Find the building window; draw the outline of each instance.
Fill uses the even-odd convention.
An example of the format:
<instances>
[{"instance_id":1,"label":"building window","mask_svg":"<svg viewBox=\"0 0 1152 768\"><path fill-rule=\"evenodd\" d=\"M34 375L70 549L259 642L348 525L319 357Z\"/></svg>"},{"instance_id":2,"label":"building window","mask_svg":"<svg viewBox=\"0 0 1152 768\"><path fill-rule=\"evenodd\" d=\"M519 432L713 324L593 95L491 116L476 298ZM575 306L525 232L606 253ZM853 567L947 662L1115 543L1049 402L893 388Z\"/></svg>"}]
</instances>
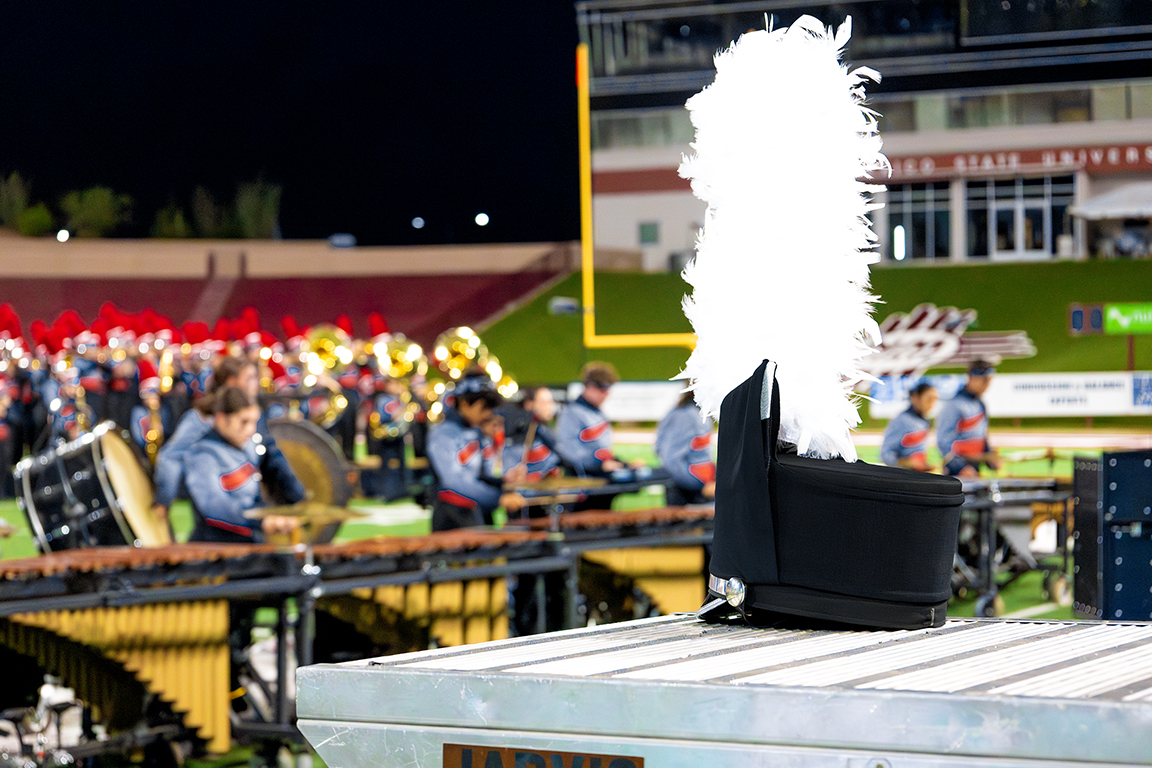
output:
<instances>
[{"instance_id":1,"label":"building window","mask_svg":"<svg viewBox=\"0 0 1152 768\"><path fill-rule=\"evenodd\" d=\"M601 112L592 114L592 149L685 145L694 139L694 131L688 111L683 108L669 109Z\"/></svg>"},{"instance_id":2,"label":"building window","mask_svg":"<svg viewBox=\"0 0 1152 768\"><path fill-rule=\"evenodd\" d=\"M889 186L887 199L888 223L887 256L895 260L949 258L950 226L949 184L945 182L927 183Z\"/></svg>"},{"instance_id":3,"label":"building window","mask_svg":"<svg viewBox=\"0 0 1152 768\"><path fill-rule=\"evenodd\" d=\"M966 184L967 254L969 258L1017 259L1024 258L1047 258L1055 253L1061 235L1072 235L1071 222L1067 212L1073 198L1074 180L1072 176L1060 176L971 181Z\"/></svg>"},{"instance_id":4,"label":"building window","mask_svg":"<svg viewBox=\"0 0 1152 768\"><path fill-rule=\"evenodd\" d=\"M1091 121L1092 117L1092 89L1086 89L1024 91L1014 92L1005 91L986 94L948 96L947 101L947 127L953 129L992 127L1010 125L1033 125Z\"/></svg>"},{"instance_id":5,"label":"building window","mask_svg":"<svg viewBox=\"0 0 1152 768\"><path fill-rule=\"evenodd\" d=\"M659 243L659 222L642 222L639 226L639 236L641 245L655 245Z\"/></svg>"}]
</instances>

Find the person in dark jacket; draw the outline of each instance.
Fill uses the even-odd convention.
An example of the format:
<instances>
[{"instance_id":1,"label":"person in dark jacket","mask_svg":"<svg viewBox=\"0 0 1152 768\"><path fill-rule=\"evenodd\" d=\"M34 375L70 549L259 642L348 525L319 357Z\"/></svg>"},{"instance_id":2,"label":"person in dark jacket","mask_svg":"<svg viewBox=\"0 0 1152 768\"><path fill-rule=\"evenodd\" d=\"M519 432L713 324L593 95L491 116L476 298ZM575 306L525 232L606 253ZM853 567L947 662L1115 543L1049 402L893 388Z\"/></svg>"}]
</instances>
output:
<instances>
[{"instance_id":1,"label":"person in dark jacket","mask_svg":"<svg viewBox=\"0 0 1152 768\"><path fill-rule=\"evenodd\" d=\"M672 481L666 488L666 503L674 506L688 504L708 503L714 500L716 467L712 457L712 420L704 418L695 403L693 393L689 391L682 395L677 405L657 426L655 449L664 469L671 475Z\"/></svg>"},{"instance_id":2,"label":"person in dark jacket","mask_svg":"<svg viewBox=\"0 0 1152 768\"><path fill-rule=\"evenodd\" d=\"M494 409L502 403L502 398L493 388L491 380L485 372L466 374L454 389L452 406L446 409L444 420L431 429L428 440L428 457L438 483L433 507L432 530L436 531L492 524L492 511L502 506L511 512L519 511L525 504L525 499L517 493L503 493L501 479L488 476L485 470L485 447L491 442L480 429L492 420Z\"/></svg>"},{"instance_id":3,"label":"person in dark jacket","mask_svg":"<svg viewBox=\"0 0 1152 768\"><path fill-rule=\"evenodd\" d=\"M291 530L296 519L269 515L259 524L245 516L246 512L264 506L261 489L259 444L254 439L261 416L259 405L246 391L236 387L226 387L215 392L210 398L211 418L210 429L182 454L184 484L192 502L195 524L189 540L199 542L258 543L264 541L264 531Z\"/></svg>"},{"instance_id":4,"label":"person in dark jacket","mask_svg":"<svg viewBox=\"0 0 1152 768\"><path fill-rule=\"evenodd\" d=\"M585 365L582 371L584 391L576 400L566 405L559 417L556 430L557 449L565 463L573 467L579 475L607 477L616 471L627 468L638 469L644 465L642 461L627 463L613 453L613 435L610 422L601 409L608 397L612 386L619 381L619 375L610 363L594 361Z\"/></svg>"},{"instance_id":5,"label":"person in dark jacket","mask_svg":"<svg viewBox=\"0 0 1152 768\"><path fill-rule=\"evenodd\" d=\"M257 366L249 360L239 357L226 357L219 362L214 370L208 394L198 402L196 407L185 413L158 453L154 473L154 480L156 487L154 512L161 517L166 516L168 508L175 499L185 495L183 453L212 429L213 421L208 399L223 387L238 387L254 400L259 390L259 374ZM265 485L273 496L276 503L285 504L295 503L304 499L305 491L268 429L266 416L261 413L254 439L258 444L259 468Z\"/></svg>"},{"instance_id":6,"label":"person in dark jacket","mask_svg":"<svg viewBox=\"0 0 1152 768\"><path fill-rule=\"evenodd\" d=\"M527 388L519 405L509 404L497 409L497 415L503 417L505 441L503 453L503 465L506 469L521 465L525 468L525 482L539 481L561 465L560 458L556 450L556 437L548 426L555 416L555 400L550 389L543 386Z\"/></svg>"},{"instance_id":7,"label":"person in dark jacket","mask_svg":"<svg viewBox=\"0 0 1152 768\"><path fill-rule=\"evenodd\" d=\"M884 432L880 455L884 464L922 471L933 471L927 460L927 452L932 426L928 417L938 398L937 391L930 383L921 382L909 392L910 405L908 409L890 421Z\"/></svg>"},{"instance_id":8,"label":"person in dark jacket","mask_svg":"<svg viewBox=\"0 0 1152 768\"><path fill-rule=\"evenodd\" d=\"M953 398L944 403L937 419L937 445L942 456L945 474L965 478L978 478L981 465L985 465L994 471L1002 465L999 456L991 447L988 438L988 419L986 409L981 397L988 388L995 370L989 362L976 361L970 364L966 386Z\"/></svg>"}]
</instances>

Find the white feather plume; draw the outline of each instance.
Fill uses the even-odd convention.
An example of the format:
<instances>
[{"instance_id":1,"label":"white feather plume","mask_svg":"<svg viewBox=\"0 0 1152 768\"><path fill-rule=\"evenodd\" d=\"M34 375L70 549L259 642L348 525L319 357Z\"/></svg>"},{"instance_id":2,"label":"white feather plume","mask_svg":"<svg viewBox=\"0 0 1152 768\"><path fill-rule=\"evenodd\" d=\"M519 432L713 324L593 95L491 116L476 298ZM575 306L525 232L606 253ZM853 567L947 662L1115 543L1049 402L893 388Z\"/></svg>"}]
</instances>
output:
<instances>
[{"instance_id":1,"label":"white feather plume","mask_svg":"<svg viewBox=\"0 0 1152 768\"><path fill-rule=\"evenodd\" d=\"M876 260L874 235L865 216L872 207L869 185L858 179L871 171L887 167L873 112L863 105L865 79L879 79L870 69L848 70L839 60L850 33L850 19L834 33L807 15L787 28L746 33L728 49L717 54L715 81L686 102L696 131L693 157L685 158L679 170L708 207L695 258L682 273L694 291L684 299L684 310L699 339L683 373L704 415L718 416L723 397L748 377L765 357L775 362L781 390L781 438L809 457L857 459L849 431L860 422L851 384L869 377L859 369L861 360L880 339L871 312L877 298L870 293L868 264Z\"/></svg>"}]
</instances>

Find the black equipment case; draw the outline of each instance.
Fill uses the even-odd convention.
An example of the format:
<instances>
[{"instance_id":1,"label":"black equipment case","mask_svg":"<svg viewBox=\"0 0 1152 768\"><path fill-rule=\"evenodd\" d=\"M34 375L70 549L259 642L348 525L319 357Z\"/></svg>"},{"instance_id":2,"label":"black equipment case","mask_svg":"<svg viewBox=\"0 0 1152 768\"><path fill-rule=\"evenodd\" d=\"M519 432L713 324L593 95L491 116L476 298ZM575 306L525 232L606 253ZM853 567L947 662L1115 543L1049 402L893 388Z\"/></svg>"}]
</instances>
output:
<instances>
[{"instance_id":1,"label":"black equipment case","mask_svg":"<svg viewBox=\"0 0 1152 768\"><path fill-rule=\"evenodd\" d=\"M1152 450L1105 453L1100 459L1075 459L1073 476L1075 501L1073 529L1074 563L1074 608L1078 616L1090 619L1149 621L1152 617Z\"/></svg>"},{"instance_id":2,"label":"black equipment case","mask_svg":"<svg viewBox=\"0 0 1152 768\"><path fill-rule=\"evenodd\" d=\"M779 387L765 360L752 376L723 399L719 423L715 524L709 583L710 599L699 614L706 620L718 620L737 611L753 625L780 621L782 614L851 625L884 628L941 627L945 619L963 495L960 481L952 478L866 463L806 458L776 451L780 426ZM761 420L761 395L766 375L772 375L770 419Z\"/></svg>"}]
</instances>

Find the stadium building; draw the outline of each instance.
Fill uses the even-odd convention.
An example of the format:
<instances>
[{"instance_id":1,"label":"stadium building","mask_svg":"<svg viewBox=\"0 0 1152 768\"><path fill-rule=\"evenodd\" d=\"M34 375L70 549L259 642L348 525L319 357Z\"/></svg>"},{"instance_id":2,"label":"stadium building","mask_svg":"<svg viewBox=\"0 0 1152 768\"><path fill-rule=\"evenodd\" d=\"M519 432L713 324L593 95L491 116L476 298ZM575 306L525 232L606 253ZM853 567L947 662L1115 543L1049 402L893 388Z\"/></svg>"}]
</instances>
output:
<instances>
[{"instance_id":1,"label":"stadium building","mask_svg":"<svg viewBox=\"0 0 1152 768\"><path fill-rule=\"evenodd\" d=\"M646 270L675 269L690 255L705 209L676 170L694 135L684 101L713 80L712 55L747 30L788 25L804 13L836 26L851 16L853 33L845 58L851 66L868 66L882 73L882 83L869 85L870 104L882 114L881 129L892 172L874 221L885 260L999 261L1146 255L1149 250L1148 216L1152 214L1152 23L1143 0L1068 3L1057 0L861 0L836 3L787 0L688 2L669 0L589 0L576 3L580 36L590 49L595 241L600 250L640 250Z\"/></svg>"}]
</instances>

